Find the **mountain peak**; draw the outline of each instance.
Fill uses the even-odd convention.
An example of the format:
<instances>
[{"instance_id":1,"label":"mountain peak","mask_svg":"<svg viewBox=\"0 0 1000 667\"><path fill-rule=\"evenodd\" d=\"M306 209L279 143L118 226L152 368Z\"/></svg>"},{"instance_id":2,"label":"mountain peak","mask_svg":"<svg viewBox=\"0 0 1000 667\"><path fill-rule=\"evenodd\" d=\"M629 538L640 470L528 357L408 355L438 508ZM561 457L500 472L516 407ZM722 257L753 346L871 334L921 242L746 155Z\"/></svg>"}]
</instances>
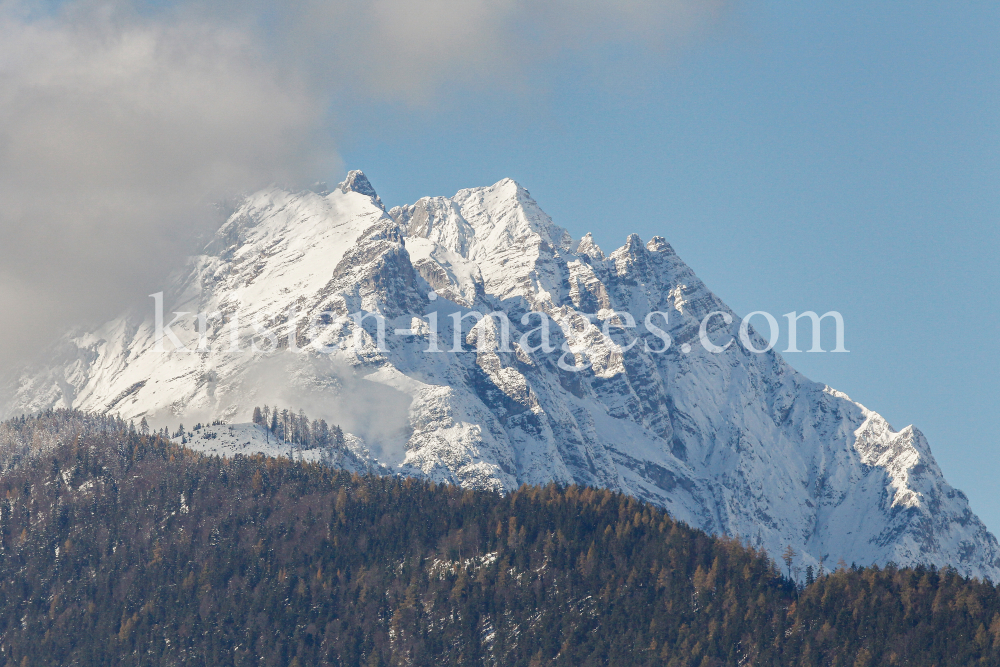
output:
<instances>
[{"instance_id":1,"label":"mountain peak","mask_svg":"<svg viewBox=\"0 0 1000 667\"><path fill-rule=\"evenodd\" d=\"M505 177L493 185L491 189L498 190L504 189L505 190L513 190L518 193L522 192L527 193L527 190L516 181L508 177Z\"/></svg>"},{"instance_id":2,"label":"mountain peak","mask_svg":"<svg viewBox=\"0 0 1000 667\"><path fill-rule=\"evenodd\" d=\"M647 250L651 252L663 252L672 253L674 252L671 245L661 236L654 236L646 245Z\"/></svg>"},{"instance_id":3,"label":"mountain peak","mask_svg":"<svg viewBox=\"0 0 1000 667\"><path fill-rule=\"evenodd\" d=\"M382 202L377 193L365 175L361 170L350 170L344 181L338 185L338 189L345 194L353 192L370 197L379 207L384 209Z\"/></svg>"},{"instance_id":4,"label":"mountain peak","mask_svg":"<svg viewBox=\"0 0 1000 667\"><path fill-rule=\"evenodd\" d=\"M603 260L605 256L602 250L593 239L592 233L589 232L584 235L577 245L575 253L582 255L586 255L598 260Z\"/></svg>"},{"instance_id":5,"label":"mountain peak","mask_svg":"<svg viewBox=\"0 0 1000 667\"><path fill-rule=\"evenodd\" d=\"M830 561L953 565L966 575L1000 579L1000 546L937 467L924 436L911 427L897 433L877 414L795 372L779 354L759 355L734 340L717 354L697 343L705 315L731 312L658 236L645 243L635 234L603 261L580 261L602 256L591 235L574 242L513 179L395 208L388 216L363 172L354 171L328 196L269 188L247 198L217 235L217 251L190 259L164 291L163 312L187 313L174 327L184 350L158 338L151 311L127 314L91 332L68 334L50 362L15 379L0 414L24 414L61 406L150 421L154 426L248 417L253 401L320 407L370 452L373 467L493 491L551 482L603 487L652 501L694 527L737 537L777 559L789 545L799 554L795 568ZM532 333L528 310L543 314L566 344L578 339L577 322L605 312L572 354L579 356L572 373L561 365L563 347L511 354L498 347L507 320L511 341ZM670 338L611 330L607 313L631 314L636 323L654 321ZM448 335L447 320L495 309L468 337ZM213 316L211 332L192 313L226 313L228 322ZM253 323L266 323L276 337L272 346ZM385 317L385 345L378 344L380 327L369 315ZM252 453L235 440L225 452ZM220 444L200 436L200 448Z\"/></svg>"},{"instance_id":6,"label":"mountain peak","mask_svg":"<svg viewBox=\"0 0 1000 667\"><path fill-rule=\"evenodd\" d=\"M632 233L627 237L624 249L628 254L633 255L642 253L645 249L645 245L638 234Z\"/></svg>"},{"instance_id":7,"label":"mountain peak","mask_svg":"<svg viewBox=\"0 0 1000 667\"><path fill-rule=\"evenodd\" d=\"M626 261L627 262L633 262L647 255L648 251L646 245L641 239L638 234L633 233L628 235L624 245L611 253L610 258L618 262Z\"/></svg>"},{"instance_id":8,"label":"mountain peak","mask_svg":"<svg viewBox=\"0 0 1000 667\"><path fill-rule=\"evenodd\" d=\"M522 205L526 203L537 208L537 204L527 189L514 179L506 177L491 186L481 189L486 191L499 200L512 200Z\"/></svg>"}]
</instances>

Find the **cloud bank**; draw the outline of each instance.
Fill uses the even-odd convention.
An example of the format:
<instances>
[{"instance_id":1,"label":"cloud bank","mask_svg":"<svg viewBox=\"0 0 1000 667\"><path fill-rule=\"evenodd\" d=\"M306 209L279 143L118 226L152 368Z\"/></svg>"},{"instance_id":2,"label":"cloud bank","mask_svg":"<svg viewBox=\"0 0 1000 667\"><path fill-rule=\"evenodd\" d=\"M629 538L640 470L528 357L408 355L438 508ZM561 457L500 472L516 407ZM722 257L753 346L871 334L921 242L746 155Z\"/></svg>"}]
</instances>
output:
<instances>
[{"instance_id":1,"label":"cloud bank","mask_svg":"<svg viewBox=\"0 0 1000 667\"><path fill-rule=\"evenodd\" d=\"M292 180L319 167L324 156L317 148L323 110L300 78L263 59L246 32L184 20L148 21L119 9L65 7L57 16L27 18L6 8L0 19L0 307L4 320L2 338L4 357L29 352L67 322L107 316L155 283L179 253L187 252L192 237L212 223L211 198L273 180Z\"/></svg>"},{"instance_id":2,"label":"cloud bank","mask_svg":"<svg viewBox=\"0 0 1000 667\"><path fill-rule=\"evenodd\" d=\"M144 3L69 1L43 13L33 6L0 0L0 314L0 370L39 350L70 324L101 320L146 297L199 237L219 222L211 202L275 181L293 187L333 176L342 169L331 137L344 130L330 111L334 99L391 100L413 105L431 105L455 85L475 89L522 88L544 62L569 55L584 58L608 44L638 44L655 52L675 45L698 31L723 9L723 2L564 0L526 2L519 0L376 0L366 3L308 0L286 3L178 3L152 7Z\"/></svg>"}]
</instances>

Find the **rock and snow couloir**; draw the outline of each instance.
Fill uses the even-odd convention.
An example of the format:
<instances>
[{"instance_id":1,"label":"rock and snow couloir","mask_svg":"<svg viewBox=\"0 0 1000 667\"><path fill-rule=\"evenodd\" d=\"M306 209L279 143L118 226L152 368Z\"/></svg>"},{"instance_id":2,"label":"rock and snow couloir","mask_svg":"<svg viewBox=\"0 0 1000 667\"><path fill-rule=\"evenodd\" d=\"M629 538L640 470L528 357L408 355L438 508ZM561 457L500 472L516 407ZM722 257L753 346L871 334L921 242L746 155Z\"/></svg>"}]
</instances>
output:
<instances>
[{"instance_id":1,"label":"rock and snow couloir","mask_svg":"<svg viewBox=\"0 0 1000 667\"><path fill-rule=\"evenodd\" d=\"M187 349L156 339L153 311L125 314L93 331L68 334L44 364L13 377L3 415L65 407L117 413L157 425L221 419L244 424L255 405L279 403L340 424L350 433L345 449L319 457L357 469L413 475L475 487L510 490L523 483L578 483L619 490L665 507L676 517L713 533L732 535L777 557L789 543L798 553L797 566L849 562L952 565L965 574L1000 580L1000 548L959 491L947 484L922 434L911 426L895 432L880 415L797 373L776 353L755 354L736 342L717 355L699 344L699 324L713 310L734 315L732 326L716 315L709 333L718 342L735 337L739 318L702 283L660 236L644 244L635 234L607 257L589 235L578 241L552 222L522 187L510 180L386 211L364 174L354 172L330 194L265 189L244 199L200 256L192 257L164 295L166 324L183 312L172 329ZM510 351L499 349L496 320L470 331L470 318L461 333L464 349L452 352L451 314L505 312L511 324ZM264 449L259 429L222 427L213 439L191 444L219 453ZM551 317L553 353L527 352L517 342L538 320L521 321L532 310ZM350 313L378 313L386 319L385 349L378 349L375 318L330 325ZM661 340L643 331L643 317L654 310L669 315L655 321L673 340L663 353ZM616 311L634 314L640 325L634 330L599 325ZM433 312L437 312L440 352L427 352ZM580 313L597 315L598 326L584 329ZM306 345L315 332L323 353ZM269 341L264 325L281 336ZM637 333L648 338L629 348Z\"/></svg>"}]
</instances>

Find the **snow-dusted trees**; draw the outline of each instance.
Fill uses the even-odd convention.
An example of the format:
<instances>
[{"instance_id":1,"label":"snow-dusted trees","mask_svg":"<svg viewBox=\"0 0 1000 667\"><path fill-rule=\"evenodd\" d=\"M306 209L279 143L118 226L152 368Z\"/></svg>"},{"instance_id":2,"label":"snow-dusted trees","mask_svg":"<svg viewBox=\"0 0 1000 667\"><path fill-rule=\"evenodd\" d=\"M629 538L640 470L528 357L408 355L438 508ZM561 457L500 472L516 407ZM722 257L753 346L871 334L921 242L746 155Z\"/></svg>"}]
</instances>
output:
<instances>
[{"instance_id":1,"label":"snow-dusted trees","mask_svg":"<svg viewBox=\"0 0 1000 667\"><path fill-rule=\"evenodd\" d=\"M266 405L262 408L254 407L254 423L265 426L276 438L282 441L297 445L303 449L338 447L344 445L344 437L342 429L337 425L329 426L325 420L310 420L301 408L297 413L288 409L270 408ZM268 415L270 415L270 422L268 425Z\"/></svg>"}]
</instances>

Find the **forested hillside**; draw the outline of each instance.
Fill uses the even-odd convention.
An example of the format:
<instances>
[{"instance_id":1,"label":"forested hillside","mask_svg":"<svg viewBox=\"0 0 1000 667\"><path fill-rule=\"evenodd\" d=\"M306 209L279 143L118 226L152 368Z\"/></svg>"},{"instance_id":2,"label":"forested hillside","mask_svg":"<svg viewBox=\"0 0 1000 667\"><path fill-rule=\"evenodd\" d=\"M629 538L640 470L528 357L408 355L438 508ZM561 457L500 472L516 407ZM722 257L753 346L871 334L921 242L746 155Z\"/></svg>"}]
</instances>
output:
<instances>
[{"instance_id":1,"label":"forested hillside","mask_svg":"<svg viewBox=\"0 0 1000 667\"><path fill-rule=\"evenodd\" d=\"M526 665L693 665L1000 665L1000 595L991 584L962 578L952 570L840 568L799 591L768 558L731 540L711 538L628 496L578 487L524 488L505 497L396 477L359 477L325 467L260 457L206 458L108 417L58 412L0 425L0 661L13 665Z\"/></svg>"}]
</instances>

